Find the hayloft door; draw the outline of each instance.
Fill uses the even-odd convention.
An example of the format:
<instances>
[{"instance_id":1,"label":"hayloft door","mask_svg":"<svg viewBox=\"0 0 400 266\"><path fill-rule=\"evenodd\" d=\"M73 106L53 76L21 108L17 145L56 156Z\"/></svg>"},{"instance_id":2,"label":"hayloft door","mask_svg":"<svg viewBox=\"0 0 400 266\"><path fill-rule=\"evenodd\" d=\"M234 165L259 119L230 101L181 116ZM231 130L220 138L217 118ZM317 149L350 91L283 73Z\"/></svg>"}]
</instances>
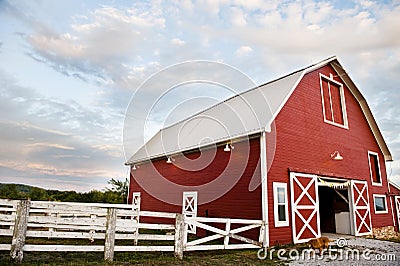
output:
<instances>
[{"instance_id":1,"label":"hayloft door","mask_svg":"<svg viewBox=\"0 0 400 266\"><path fill-rule=\"evenodd\" d=\"M355 236L367 235L372 233L371 218L370 207L369 203L368 190L368 186L366 181L355 180L351 180L351 185L350 190L352 203L353 221L355 232Z\"/></svg>"},{"instance_id":2,"label":"hayloft door","mask_svg":"<svg viewBox=\"0 0 400 266\"><path fill-rule=\"evenodd\" d=\"M290 173L291 197L292 223L293 243L303 243L313 238L317 238L321 236L319 214L318 185L316 175L297 173Z\"/></svg>"}]
</instances>

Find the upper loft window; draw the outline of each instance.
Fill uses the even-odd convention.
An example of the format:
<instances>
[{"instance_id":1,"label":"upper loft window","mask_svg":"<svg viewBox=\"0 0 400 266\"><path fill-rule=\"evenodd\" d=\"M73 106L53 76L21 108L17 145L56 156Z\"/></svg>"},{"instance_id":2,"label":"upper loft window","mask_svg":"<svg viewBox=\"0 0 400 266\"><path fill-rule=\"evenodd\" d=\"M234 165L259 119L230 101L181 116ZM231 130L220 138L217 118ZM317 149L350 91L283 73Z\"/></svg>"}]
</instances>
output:
<instances>
[{"instance_id":1,"label":"upper loft window","mask_svg":"<svg viewBox=\"0 0 400 266\"><path fill-rule=\"evenodd\" d=\"M346 109L345 102L343 85L340 83L334 80L332 74L328 77L324 75L320 74L320 80L321 90L324 121L331 124L348 129L348 125Z\"/></svg>"},{"instance_id":2,"label":"upper loft window","mask_svg":"<svg viewBox=\"0 0 400 266\"><path fill-rule=\"evenodd\" d=\"M369 151L368 154L369 159L370 173L372 184L372 185L376 185L380 186L382 185L381 174L380 170L378 153L373 152Z\"/></svg>"}]
</instances>

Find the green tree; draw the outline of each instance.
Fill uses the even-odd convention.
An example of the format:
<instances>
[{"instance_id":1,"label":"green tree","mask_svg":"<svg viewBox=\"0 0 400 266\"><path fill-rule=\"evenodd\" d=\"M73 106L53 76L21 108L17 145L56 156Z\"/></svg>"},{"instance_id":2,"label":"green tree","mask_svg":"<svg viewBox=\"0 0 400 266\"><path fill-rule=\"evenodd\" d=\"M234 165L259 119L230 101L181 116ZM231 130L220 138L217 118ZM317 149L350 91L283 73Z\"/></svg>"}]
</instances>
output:
<instances>
[{"instance_id":1,"label":"green tree","mask_svg":"<svg viewBox=\"0 0 400 266\"><path fill-rule=\"evenodd\" d=\"M106 198L111 200L114 201L120 201L118 202L112 202L115 203L126 203L127 199L128 191L128 187L129 183L127 177L124 181L112 178L112 179L107 182L113 187L106 189ZM120 200L115 199L109 192L111 192L116 195L119 199ZM108 199L107 202L109 202Z\"/></svg>"},{"instance_id":2,"label":"green tree","mask_svg":"<svg viewBox=\"0 0 400 266\"><path fill-rule=\"evenodd\" d=\"M43 201L44 201L48 200L48 196L49 198L47 191L45 189L34 187L33 186L29 194L29 195L32 200Z\"/></svg>"},{"instance_id":3,"label":"green tree","mask_svg":"<svg viewBox=\"0 0 400 266\"><path fill-rule=\"evenodd\" d=\"M1 186L0 193L0 198L11 199L20 199L21 196L19 192L18 193L17 185L15 184L5 184Z\"/></svg>"}]
</instances>

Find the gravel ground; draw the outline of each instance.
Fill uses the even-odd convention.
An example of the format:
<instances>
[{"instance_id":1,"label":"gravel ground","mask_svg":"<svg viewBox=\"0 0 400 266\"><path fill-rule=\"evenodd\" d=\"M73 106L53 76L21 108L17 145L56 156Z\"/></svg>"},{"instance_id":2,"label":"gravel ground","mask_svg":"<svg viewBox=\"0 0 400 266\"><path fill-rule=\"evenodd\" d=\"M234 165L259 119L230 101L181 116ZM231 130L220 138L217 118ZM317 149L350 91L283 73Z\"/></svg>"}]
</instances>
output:
<instances>
[{"instance_id":1,"label":"gravel ground","mask_svg":"<svg viewBox=\"0 0 400 266\"><path fill-rule=\"evenodd\" d=\"M317 253L315 257L310 259L306 253L302 258L300 252L300 258L292 260L289 265L347 265L400 265L400 243L396 243L388 241L384 241L346 235L328 234L322 235L328 237L335 242L330 243L331 252L326 253L322 257ZM359 256L355 253L359 251ZM295 252L292 253L296 256Z\"/></svg>"}]
</instances>

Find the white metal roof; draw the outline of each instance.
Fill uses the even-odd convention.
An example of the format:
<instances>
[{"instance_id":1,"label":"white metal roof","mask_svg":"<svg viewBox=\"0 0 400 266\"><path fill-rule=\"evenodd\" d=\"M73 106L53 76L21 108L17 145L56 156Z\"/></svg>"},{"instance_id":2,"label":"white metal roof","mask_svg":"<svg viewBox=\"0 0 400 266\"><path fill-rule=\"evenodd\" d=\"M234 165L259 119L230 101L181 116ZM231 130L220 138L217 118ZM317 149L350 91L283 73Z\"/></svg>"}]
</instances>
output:
<instances>
[{"instance_id":1,"label":"white metal roof","mask_svg":"<svg viewBox=\"0 0 400 266\"><path fill-rule=\"evenodd\" d=\"M331 57L318 63L292 73L288 75L252 89L232 97L207 109L200 112L177 123L162 129L157 133L128 160L126 164L133 164L158 157L171 155L185 151L210 145L261 132L265 130L268 131L273 121L297 85L305 74L330 63L334 66L336 71L344 71L335 57ZM366 106L364 106L360 103L372 130L387 160L391 160L391 155L376 124L371 112L360 92L355 86L354 83L347 80L346 84L358 100L363 98Z\"/></svg>"}]
</instances>

